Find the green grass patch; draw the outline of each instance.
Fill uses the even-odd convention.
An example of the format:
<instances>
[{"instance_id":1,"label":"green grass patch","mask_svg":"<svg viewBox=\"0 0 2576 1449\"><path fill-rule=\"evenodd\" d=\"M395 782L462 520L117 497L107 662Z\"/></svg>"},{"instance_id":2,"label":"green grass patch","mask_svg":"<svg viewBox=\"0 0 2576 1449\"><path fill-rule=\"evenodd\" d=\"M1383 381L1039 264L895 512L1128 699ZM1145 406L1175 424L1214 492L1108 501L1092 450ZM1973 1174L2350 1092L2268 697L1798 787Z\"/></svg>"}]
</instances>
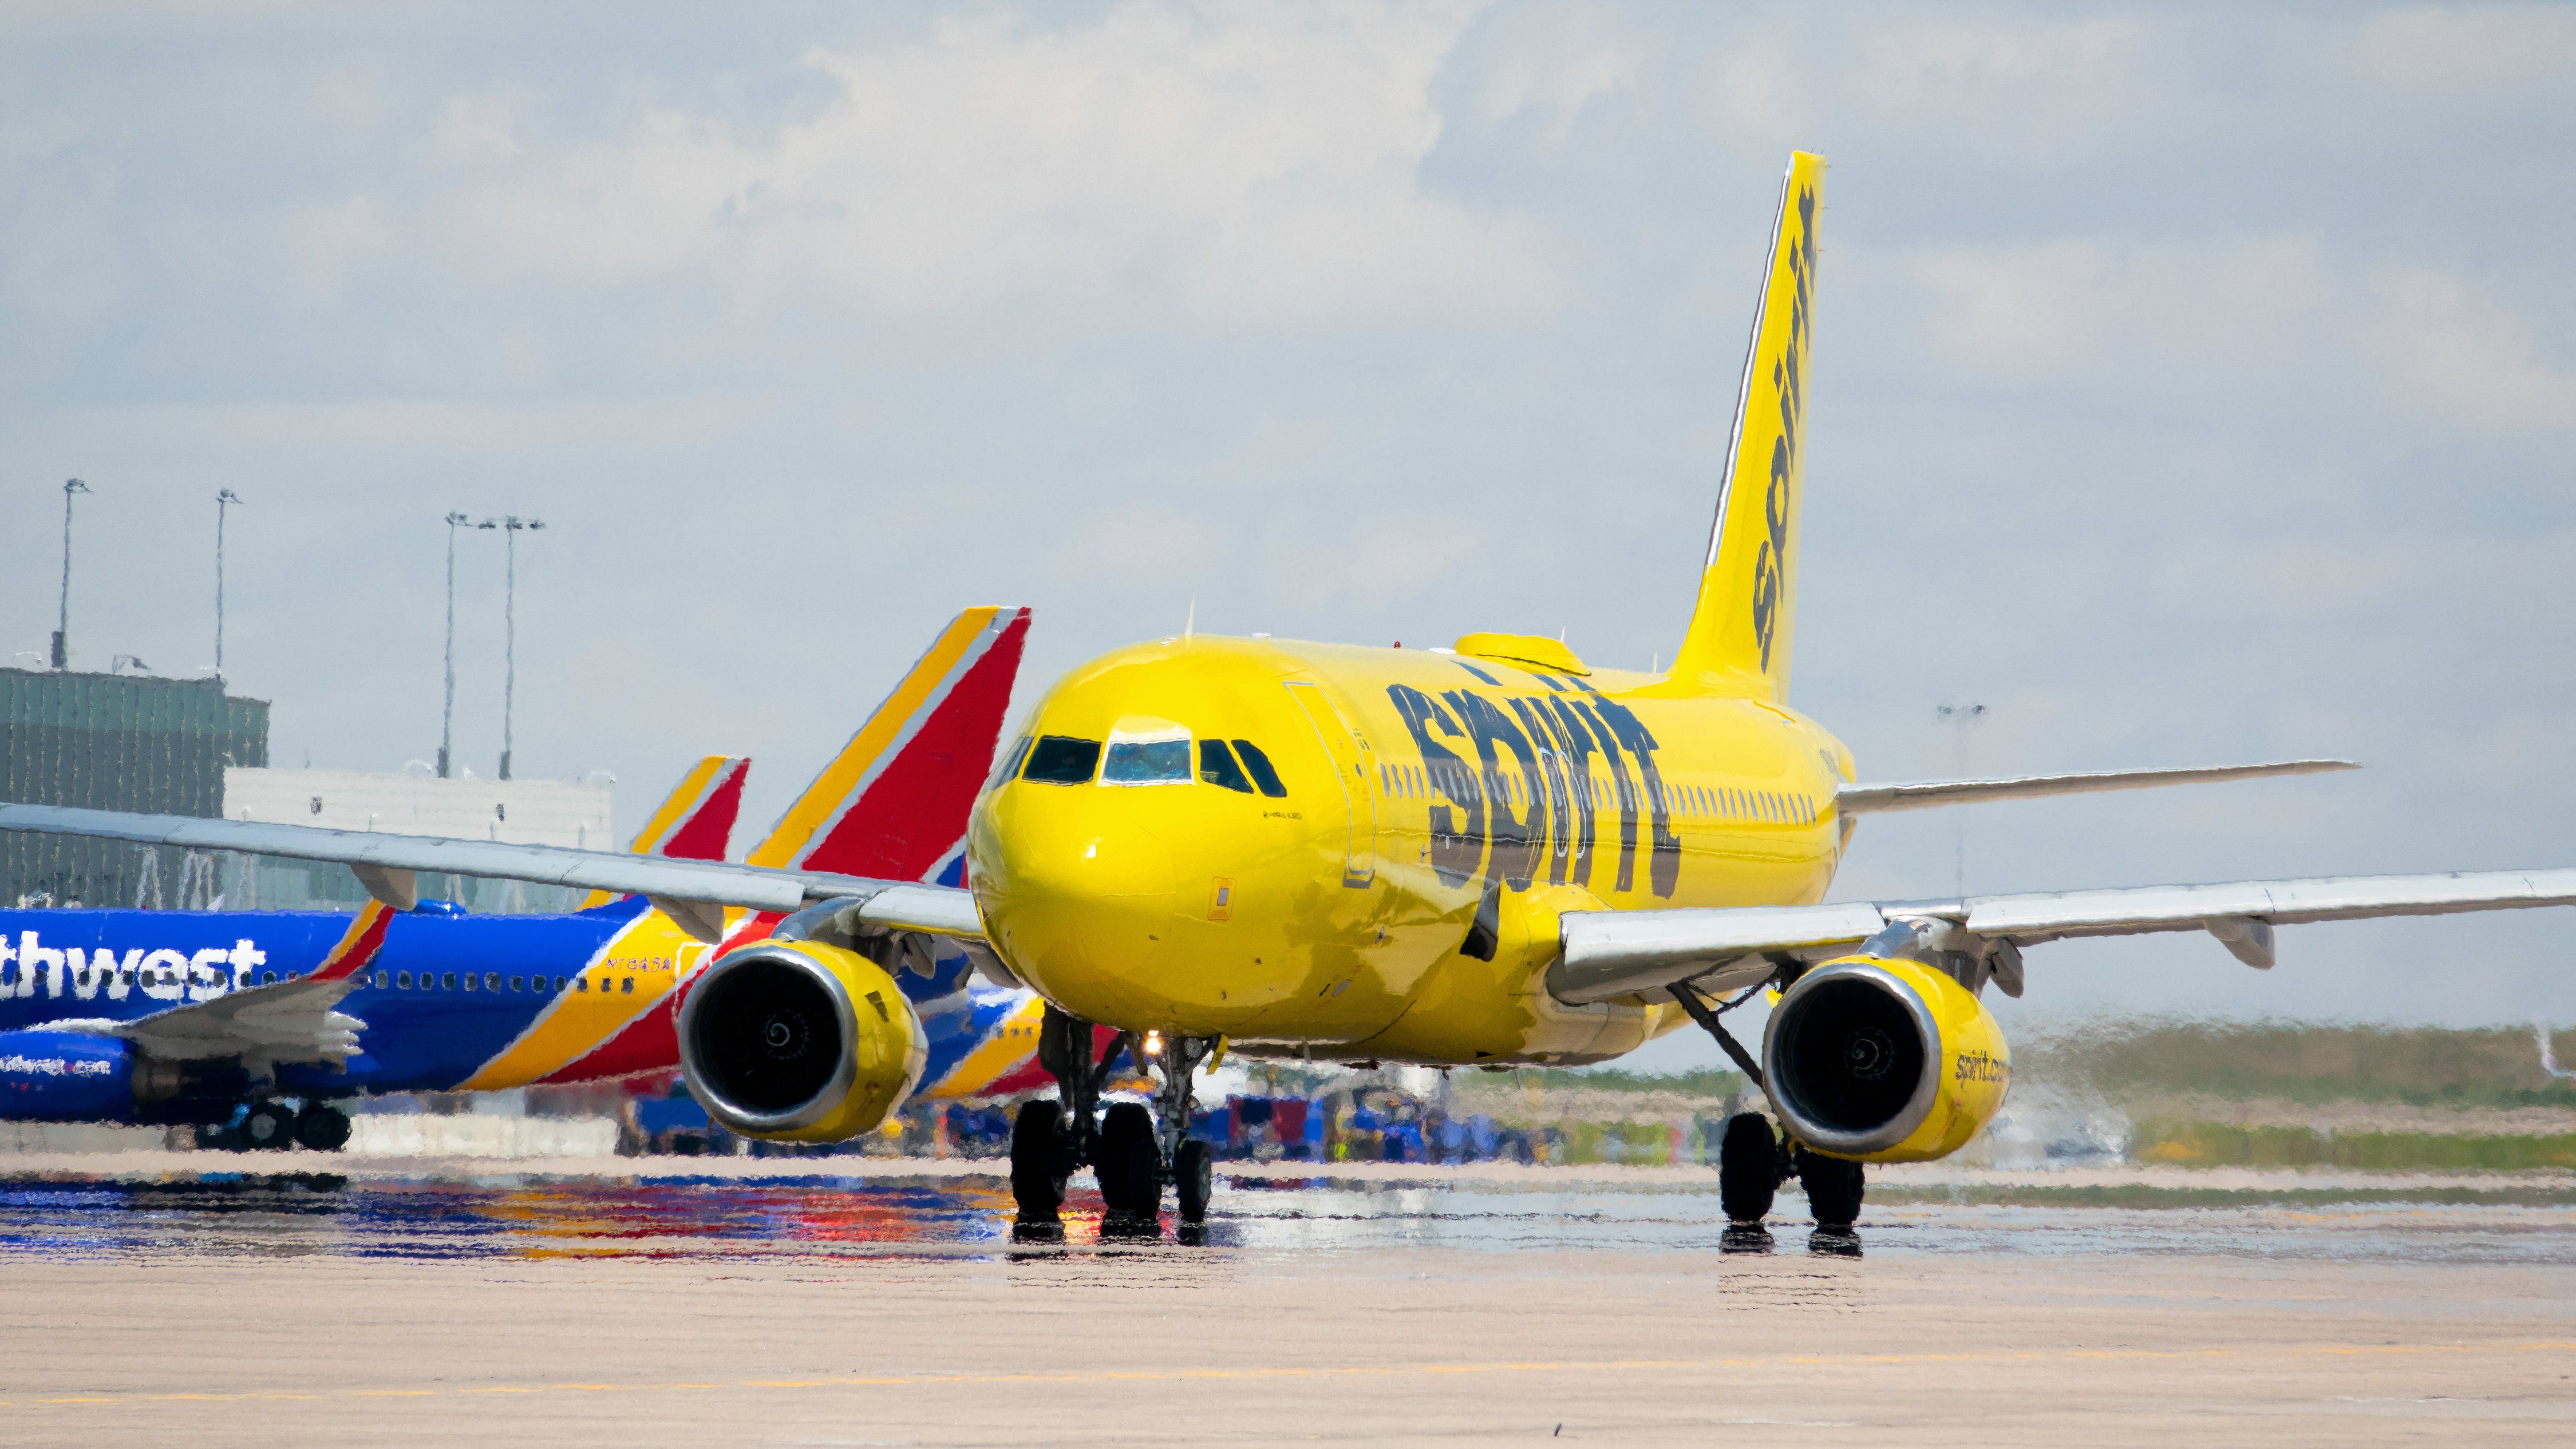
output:
<instances>
[{"instance_id":1,"label":"green grass patch","mask_svg":"<svg viewBox=\"0 0 2576 1449\"><path fill-rule=\"evenodd\" d=\"M2326 1167L2372 1170L2523 1170L2576 1167L2576 1135L2495 1135L2390 1132L2329 1133L2301 1127L2249 1127L2217 1122L2140 1123L2130 1156L2140 1164L2200 1167Z\"/></svg>"},{"instance_id":2,"label":"green grass patch","mask_svg":"<svg viewBox=\"0 0 2576 1449\"><path fill-rule=\"evenodd\" d=\"M2139 1185L2006 1185L1908 1186L1872 1182L1866 1197L1873 1204L2181 1209L2405 1204L2576 1207L2576 1185L2557 1187L2537 1185L2297 1188L2293 1187L2228 1189Z\"/></svg>"}]
</instances>

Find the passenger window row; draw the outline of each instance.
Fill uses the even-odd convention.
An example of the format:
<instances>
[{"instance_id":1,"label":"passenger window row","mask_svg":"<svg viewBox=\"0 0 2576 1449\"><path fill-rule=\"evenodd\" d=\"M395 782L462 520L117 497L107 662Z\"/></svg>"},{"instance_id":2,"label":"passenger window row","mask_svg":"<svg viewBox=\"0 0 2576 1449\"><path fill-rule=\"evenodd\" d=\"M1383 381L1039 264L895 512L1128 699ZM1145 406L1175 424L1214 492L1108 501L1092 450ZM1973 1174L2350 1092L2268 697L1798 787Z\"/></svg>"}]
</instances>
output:
<instances>
[{"instance_id":1,"label":"passenger window row","mask_svg":"<svg viewBox=\"0 0 2576 1449\"><path fill-rule=\"evenodd\" d=\"M1815 798L1799 792L1667 784L1667 800L1679 813L1713 819L1745 819L1784 823L1808 823L1819 815ZM1389 793L1405 798L1428 799L1436 792L1458 802L1487 793L1477 772L1446 766L1381 765L1381 784ZM1588 810L1626 803L1619 778L1577 774L1571 781L1578 805ZM1520 770L1498 771L1495 783L1507 803L1526 806L1531 799L1531 785Z\"/></svg>"},{"instance_id":2,"label":"passenger window row","mask_svg":"<svg viewBox=\"0 0 2576 1449\"><path fill-rule=\"evenodd\" d=\"M438 991L474 991L528 993L588 992L594 989L592 976L530 976L493 973L443 973L374 971L372 984L379 989ZM618 977L603 973L596 978L596 990L603 993L633 994L634 976Z\"/></svg>"}]
</instances>

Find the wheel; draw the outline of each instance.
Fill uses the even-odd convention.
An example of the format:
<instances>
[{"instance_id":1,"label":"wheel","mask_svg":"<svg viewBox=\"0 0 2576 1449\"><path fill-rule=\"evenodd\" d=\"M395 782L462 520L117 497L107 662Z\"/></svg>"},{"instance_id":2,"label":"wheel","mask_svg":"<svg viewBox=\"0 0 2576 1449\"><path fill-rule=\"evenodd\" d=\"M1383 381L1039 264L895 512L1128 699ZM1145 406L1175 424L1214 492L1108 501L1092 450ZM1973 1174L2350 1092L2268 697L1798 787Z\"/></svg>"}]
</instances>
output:
<instances>
[{"instance_id":1,"label":"wheel","mask_svg":"<svg viewBox=\"0 0 2576 1449\"><path fill-rule=\"evenodd\" d=\"M241 1144L233 1127L229 1122L197 1124L194 1129L195 1145L202 1150L214 1150L233 1151L241 1150Z\"/></svg>"},{"instance_id":2,"label":"wheel","mask_svg":"<svg viewBox=\"0 0 2576 1449\"><path fill-rule=\"evenodd\" d=\"M351 1122L347 1112L329 1103L316 1101L307 1104L295 1121L294 1139L308 1149L328 1152L342 1149L351 1137Z\"/></svg>"},{"instance_id":3,"label":"wheel","mask_svg":"<svg viewBox=\"0 0 2576 1449\"><path fill-rule=\"evenodd\" d=\"M1058 1170L1061 1105L1055 1100L1032 1100L1022 1104L1014 1117L1010 1143L1011 1182L1019 1217L1024 1222L1054 1221L1062 1202L1064 1181Z\"/></svg>"},{"instance_id":4,"label":"wheel","mask_svg":"<svg viewBox=\"0 0 2576 1449\"><path fill-rule=\"evenodd\" d=\"M1779 1145L1769 1120L1759 1113L1741 1113L1727 1119L1720 1145L1720 1182L1722 1206L1730 1222L1759 1223L1770 1212L1779 1180Z\"/></svg>"},{"instance_id":5,"label":"wheel","mask_svg":"<svg viewBox=\"0 0 2576 1449\"><path fill-rule=\"evenodd\" d=\"M1115 1103L1104 1111L1094 1169L1109 1216L1142 1220L1158 1216L1161 1194L1159 1151L1149 1110L1139 1103Z\"/></svg>"},{"instance_id":6,"label":"wheel","mask_svg":"<svg viewBox=\"0 0 2576 1449\"><path fill-rule=\"evenodd\" d=\"M252 1105L236 1129L243 1146L256 1149L282 1149L293 1144L298 1114L280 1102L264 1101Z\"/></svg>"},{"instance_id":7,"label":"wheel","mask_svg":"<svg viewBox=\"0 0 2576 1449\"><path fill-rule=\"evenodd\" d=\"M1212 1156L1207 1143L1194 1139L1183 1141L1177 1152L1174 1167L1178 1213L1185 1224L1202 1223L1212 1194Z\"/></svg>"},{"instance_id":8,"label":"wheel","mask_svg":"<svg viewBox=\"0 0 2576 1449\"><path fill-rule=\"evenodd\" d=\"M1864 1191L1864 1168L1860 1163L1803 1151L1799 1156L1799 1175L1813 1219L1820 1228L1848 1229L1859 1217Z\"/></svg>"}]
</instances>

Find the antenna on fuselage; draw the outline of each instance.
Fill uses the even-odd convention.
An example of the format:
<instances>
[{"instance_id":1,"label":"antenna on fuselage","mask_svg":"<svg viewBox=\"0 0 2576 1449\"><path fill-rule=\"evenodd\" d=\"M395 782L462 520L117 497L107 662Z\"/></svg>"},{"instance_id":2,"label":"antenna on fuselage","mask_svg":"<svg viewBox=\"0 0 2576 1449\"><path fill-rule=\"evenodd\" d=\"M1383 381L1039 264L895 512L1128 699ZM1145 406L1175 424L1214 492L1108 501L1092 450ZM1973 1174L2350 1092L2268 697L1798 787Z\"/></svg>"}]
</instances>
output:
<instances>
[{"instance_id":1,"label":"antenna on fuselage","mask_svg":"<svg viewBox=\"0 0 2576 1449\"><path fill-rule=\"evenodd\" d=\"M1195 593L1190 598L1182 637L1185 641L1194 635L1195 612Z\"/></svg>"}]
</instances>

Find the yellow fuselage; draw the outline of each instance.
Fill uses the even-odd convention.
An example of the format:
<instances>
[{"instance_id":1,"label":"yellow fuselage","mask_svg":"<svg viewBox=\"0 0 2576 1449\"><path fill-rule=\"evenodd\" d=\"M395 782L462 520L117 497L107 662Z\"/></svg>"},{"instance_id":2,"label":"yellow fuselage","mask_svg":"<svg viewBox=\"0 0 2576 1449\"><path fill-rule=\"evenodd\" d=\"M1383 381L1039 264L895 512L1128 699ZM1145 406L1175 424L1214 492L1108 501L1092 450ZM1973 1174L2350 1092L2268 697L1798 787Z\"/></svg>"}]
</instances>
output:
<instances>
[{"instance_id":1,"label":"yellow fuselage","mask_svg":"<svg viewBox=\"0 0 2576 1449\"><path fill-rule=\"evenodd\" d=\"M1685 1020L1677 1006L1634 1000L1568 1008L1543 987L1561 911L1816 903L1826 892L1842 850L1834 788L1852 776L1848 751L1806 717L1707 681L1581 669L1551 641L1523 640L1515 658L1202 636L1129 647L1074 671L1054 687L971 818L970 873L992 942L1022 979L1071 1015L1124 1028L1213 1036L1315 1059L1450 1063L1591 1062L1619 1055ZM1079 781L1032 779L1033 744L1061 780L1084 741L1103 746L1102 766ZM1280 794L1262 788L1252 753L1266 759ZM1173 778L1175 748L1189 752L1186 776Z\"/></svg>"}]
</instances>

